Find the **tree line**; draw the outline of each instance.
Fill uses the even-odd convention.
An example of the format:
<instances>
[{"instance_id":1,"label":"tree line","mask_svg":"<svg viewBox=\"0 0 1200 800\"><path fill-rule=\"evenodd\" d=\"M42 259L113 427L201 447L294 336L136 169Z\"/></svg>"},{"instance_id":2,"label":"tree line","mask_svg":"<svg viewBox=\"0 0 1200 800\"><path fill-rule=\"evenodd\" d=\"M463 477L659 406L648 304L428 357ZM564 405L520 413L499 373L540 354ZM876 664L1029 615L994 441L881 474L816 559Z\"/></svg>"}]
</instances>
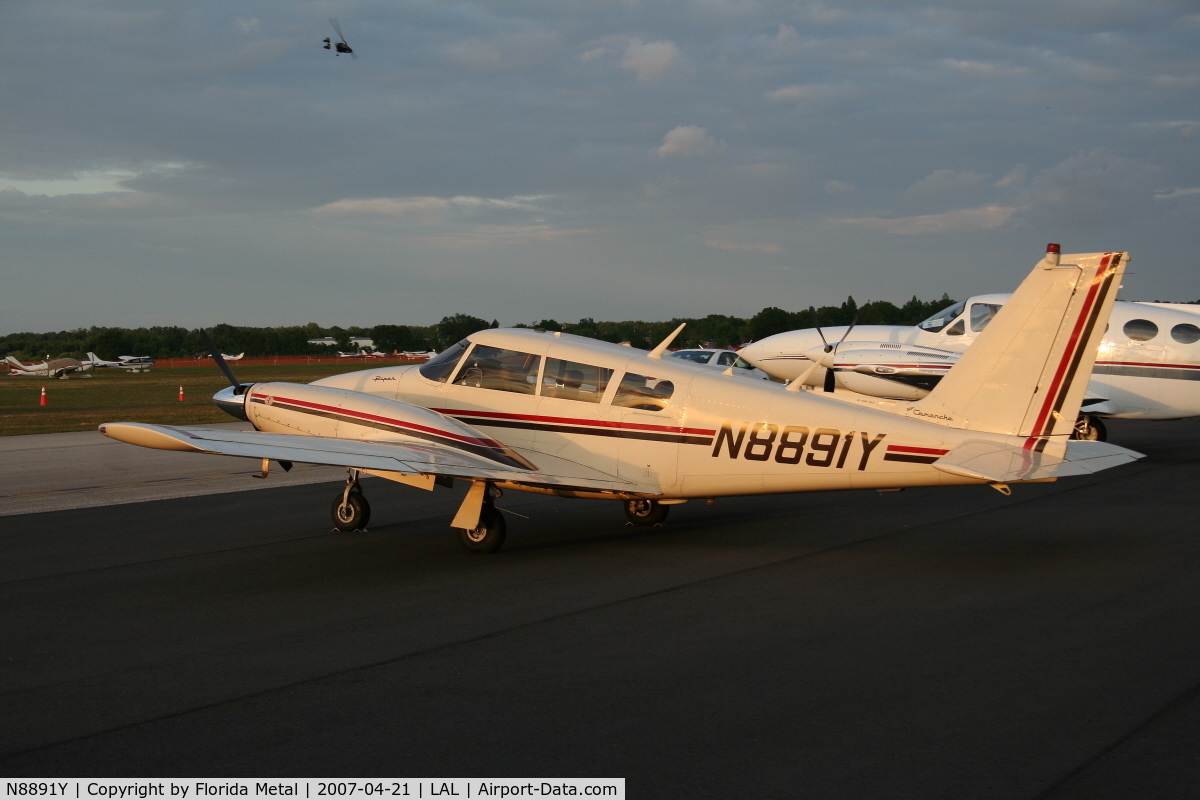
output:
<instances>
[{"instance_id":1,"label":"tree line","mask_svg":"<svg viewBox=\"0 0 1200 800\"><path fill-rule=\"evenodd\" d=\"M549 319L513 326L554 330L648 349L685 321L687 326L673 345L677 347L734 347L778 333L812 326L814 317L821 326L847 325L855 318L859 324L913 325L955 302L945 294L940 298L923 302L915 296L900 306L887 301L875 301L859 306L851 296L842 305L792 311L769 306L748 319L714 313L702 318L677 318L667 321L596 321L587 317L571 324ZM225 353L244 353L254 356L295 355L328 355L337 350L351 351L350 337L371 337L378 352L440 350L481 329L499 327L498 322L456 313L431 326L379 325L372 327L323 327L311 322L302 326L256 327L219 324L207 329L216 345ZM96 327L45 333L21 332L0 336L0 352L27 362L49 356L83 358L89 351L109 360L123 354L158 358L197 357L207 352L197 330L174 326L157 326L140 328ZM336 345L309 344L310 339L334 337Z\"/></svg>"}]
</instances>

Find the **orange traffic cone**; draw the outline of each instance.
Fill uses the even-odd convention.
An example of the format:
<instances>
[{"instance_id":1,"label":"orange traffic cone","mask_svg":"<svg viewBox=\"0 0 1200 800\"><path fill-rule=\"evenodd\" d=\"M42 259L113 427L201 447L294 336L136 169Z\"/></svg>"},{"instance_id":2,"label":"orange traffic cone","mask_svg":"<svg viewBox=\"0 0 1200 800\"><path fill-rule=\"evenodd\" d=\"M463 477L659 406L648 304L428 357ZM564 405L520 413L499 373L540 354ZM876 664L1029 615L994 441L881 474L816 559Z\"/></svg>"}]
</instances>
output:
<instances>
[{"instance_id":1,"label":"orange traffic cone","mask_svg":"<svg viewBox=\"0 0 1200 800\"><path fill-rule=\"evenodd\" d=\"M41 389L39 404L39 406L47 406L48 402L45 388L44 385Z\"/></svg>"},{"instance_id":2,"label":"orange traffic cone","mask_svg":"<svg viewBox=\"0 0 1200 800\"><path fill-rule=\"evenodd\" d=\"M182 386L179 387L178 402L185 402L184 390Z\"/></svg>"}]
</instances>

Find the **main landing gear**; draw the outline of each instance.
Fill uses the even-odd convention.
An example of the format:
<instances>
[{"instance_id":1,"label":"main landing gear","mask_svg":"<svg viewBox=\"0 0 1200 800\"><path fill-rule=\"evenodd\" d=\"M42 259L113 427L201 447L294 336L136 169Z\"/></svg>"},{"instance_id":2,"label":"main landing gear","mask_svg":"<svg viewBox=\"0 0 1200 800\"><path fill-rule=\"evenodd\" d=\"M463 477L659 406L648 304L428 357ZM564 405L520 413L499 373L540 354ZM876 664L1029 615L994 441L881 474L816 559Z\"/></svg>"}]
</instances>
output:
<instances>
[{"instance_id":1,"label":"main landing gear","mask_svg":"<svg viewBox=\"0 0 1200 800\"><path fill-rule=\"evenodd\" d=\"M496 552L503 545L506 535L506 524L502 514L494 505L494 500L500 496L500 490L490 485L486 489L478 524L474 529L458 529L460 545L472 554L490 554Z\"/></svg>"},{"instance_id":2,"label":"main landing gear","mask_svg":"<svg viewBox=\"0 0 1200 800\"><path fill-rule=\"evenodd\" d=\"M1086 441L1106 441L1107 437L1106 427L1098 417L1087 415L1080 415L1071 434L1071 439Z\"/></svg>"},{"instance_id":3,"label":"main landing gear","mask_svg":"<svg viewBox=\"0 0 1200 800\"><path fill-rule=\"evenodd\" d=\"M630 524L637 526L652 526L661 524L667 517L670 507L653 500L645 499L626 500L624 507L625 513Z\"/></svg>"},{"instance_id":4,"label":"main landing gear","mask_svg":"<svg viewBox=\"0 0 1200 800\"><path fill-rule=\"evenodd\" d=\"M334 498L331 510L332 517L335 525L335 530L342 532L366 532L370 516L370 506L362 492L359 482L360 470L349 468L345 489Z\"/></svg>"}]
</instances>

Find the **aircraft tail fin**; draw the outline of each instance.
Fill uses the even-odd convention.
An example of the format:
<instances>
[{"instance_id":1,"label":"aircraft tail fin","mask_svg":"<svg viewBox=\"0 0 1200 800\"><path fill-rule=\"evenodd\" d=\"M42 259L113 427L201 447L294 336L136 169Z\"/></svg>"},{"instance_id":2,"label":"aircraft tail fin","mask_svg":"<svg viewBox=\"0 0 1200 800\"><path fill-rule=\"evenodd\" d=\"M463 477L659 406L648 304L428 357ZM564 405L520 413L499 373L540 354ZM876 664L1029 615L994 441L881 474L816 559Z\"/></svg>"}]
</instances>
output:
<instances>
[{"instance_id":1,"label":"aircraft tail fin","mask_svg":"<svg viewBox=\"0 0 1200 800\"><path fill-rule=\"evenodd\" d=\"M927 397L908 405L903 414L950 427L1027 437L1026 447L1034 448L1042 437L1071 434L1129 255L1121 252L1059 255L1057 245L1050 245L1045 258L1039 262L963 356Z\"/></svg>"},{"instance_id":2,"label":"aircraft tail fin","mask_svg":"<svg viewBox=\"0 0 1200 800\"><path fill-rule=\"evenodd\" d=\"M92 352L87 352L87 359L93 363L93 364L97 364L101 362L101 360L96 354Z\"/></svg>"},{"instance_id":3,"label":"aircraft tail fin","mask_svg":"<svg viewBox=\"0 0 1200 800\"><path fill-rule=\"evenodd\" d=\"M29 368L13 356L6 356L5 362L23 372L28 372Z\"/></svg>"}]
</instances>

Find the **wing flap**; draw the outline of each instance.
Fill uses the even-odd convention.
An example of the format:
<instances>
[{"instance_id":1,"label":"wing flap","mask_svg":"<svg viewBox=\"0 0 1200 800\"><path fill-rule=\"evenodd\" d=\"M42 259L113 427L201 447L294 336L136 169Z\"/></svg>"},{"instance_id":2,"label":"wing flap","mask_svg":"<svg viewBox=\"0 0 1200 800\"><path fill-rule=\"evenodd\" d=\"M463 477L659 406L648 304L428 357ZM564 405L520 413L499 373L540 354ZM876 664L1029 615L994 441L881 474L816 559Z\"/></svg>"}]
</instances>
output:
<instances>
[{"instance_id":1,"label":"wing flap","mask_svg":"<svg viewBox=\"0 0 1200 800\"><path fill-rule=\"evenodd\" d=\"M1065 452L1060 455L1038 452L1015 445L989 441L971 441L958 446L932 464L935 468L954 475L1001 483L1035 480L1090 474L1137 460L1145 455L1117 446L1101 442L1075 441L1067 442Z\"/></svg>"},{"instance_id":2,"label":"wing flap","mask_svg":"<svg viewBox=\"0 0 1200 800\"><path fill-rule=\"evenodd\" d=\"M412 475L438 475L468 479L523 482L531 485L657 494L658 490L555 458L547 469L526 470L504 467L491 460L433 442L352 440L317 436L131 423L106 423L99 428L104 435L117 440L150 448L347 467Z\"/></svg>"}]
</instances>

